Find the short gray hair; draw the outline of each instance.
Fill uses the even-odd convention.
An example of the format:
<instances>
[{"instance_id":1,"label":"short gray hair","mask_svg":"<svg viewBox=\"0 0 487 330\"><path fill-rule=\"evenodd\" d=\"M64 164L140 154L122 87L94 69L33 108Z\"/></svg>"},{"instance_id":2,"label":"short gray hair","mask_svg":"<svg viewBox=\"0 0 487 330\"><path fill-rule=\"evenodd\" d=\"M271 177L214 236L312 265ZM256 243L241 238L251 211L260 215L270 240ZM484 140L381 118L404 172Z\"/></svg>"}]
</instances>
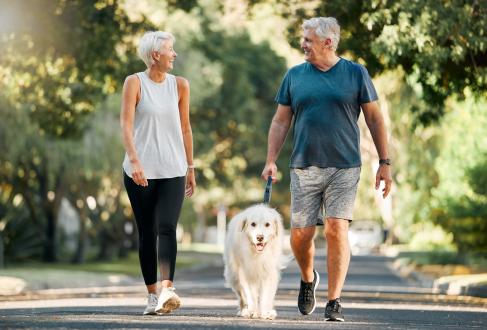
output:
<instances>
[{"instance_id":1,"label":"short gray hair","mask_svg":"<svg viewBox=\"0 0 487 330\"><path fill-rule=\"evenodd\" d=\"M145 33L142 37L139 42L138 49L138 55L144 62L149 69L153 63L152 54L153 51L160 51L163 43L170 40L175 41L174 37L171 33L162 31L150 31Z\"/></svg>"},{"instance_id":2,"label":"short gray hair","mask_svg":"<svg viewBox=\"0 0 487 330\"><path fill-rule=\"evenodd\" d=\"M316 34L319 38L323 40L329 37L332 41L331 48L336 51L340 38L340 27L336 19L332 17L316 17L311 19L303 21L302 28L305 30L310 29L314 30Z\"/></svg>"}]
</instances>

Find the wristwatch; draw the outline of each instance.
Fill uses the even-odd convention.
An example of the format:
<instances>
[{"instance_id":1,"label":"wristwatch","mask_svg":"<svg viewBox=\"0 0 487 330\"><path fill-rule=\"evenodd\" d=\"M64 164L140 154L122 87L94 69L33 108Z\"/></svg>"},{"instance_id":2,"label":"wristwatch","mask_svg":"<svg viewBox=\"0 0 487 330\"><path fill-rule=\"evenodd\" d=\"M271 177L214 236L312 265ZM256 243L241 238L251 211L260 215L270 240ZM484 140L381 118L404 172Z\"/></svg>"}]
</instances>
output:
<instances>
[{"instance_id":1,"label":"wristwatch","mask_svg":"<svg viewBox=\"0 0 487 330\"><path fill-rule=\"evenodd\" d=\"M379 159L379 165L385 164L387 165L391 165L391 161L388 157L387 159Z\"/></svg>"}]
</instances>

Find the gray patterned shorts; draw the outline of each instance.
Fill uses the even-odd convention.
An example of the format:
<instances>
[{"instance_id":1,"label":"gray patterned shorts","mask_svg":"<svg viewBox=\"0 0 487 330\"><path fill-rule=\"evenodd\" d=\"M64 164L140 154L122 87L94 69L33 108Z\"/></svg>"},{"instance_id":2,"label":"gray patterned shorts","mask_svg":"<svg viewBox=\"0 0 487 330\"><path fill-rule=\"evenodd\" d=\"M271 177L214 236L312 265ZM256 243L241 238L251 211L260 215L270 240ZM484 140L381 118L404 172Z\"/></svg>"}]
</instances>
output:
<instances>
[{"instance_id":1,"label":"gray patterned shorts","mask_svg":"<svg viewBox=\"0 0 487 330\"><path fill-rule=\"evenodd\" d=\"M351 221L352 219L353 207L360 177L361 167L347 168L337 168L333 167L321 168L314 166L304 168L291 168L290 174L291 180L291 228L300 228L318 225L323 225L323 208L326 219L330 217L344 219Z\"/></svg>"}]
</instances>

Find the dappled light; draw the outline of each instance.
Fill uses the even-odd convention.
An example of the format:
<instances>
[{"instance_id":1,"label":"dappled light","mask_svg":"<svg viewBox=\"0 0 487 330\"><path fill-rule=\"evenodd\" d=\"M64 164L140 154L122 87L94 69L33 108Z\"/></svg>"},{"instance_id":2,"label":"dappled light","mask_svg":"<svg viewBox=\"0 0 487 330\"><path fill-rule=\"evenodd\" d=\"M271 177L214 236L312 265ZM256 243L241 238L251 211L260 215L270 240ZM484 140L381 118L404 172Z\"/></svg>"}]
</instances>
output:
<instances>
[{"instance_id":1,"label":"dappled light","mask_svg":"<svg viewBox=\"0 0 487 330\"><path fill-rule=\"evenodd\" d=\"M304 61L299 42L302 19L314 16L336 16L343 31L337 54L366 66L374 80L388 131L394 185L391 195L385 200L373 190L378 163L377 150L362 117L359 121L361 132L362 174L353 218L378 223L387 234L385 245L404 244L415 250L430 250L487 257L487 133L487 42L486 38L487 10L483 1L461 2L452 0L447 7L436 1L292 1L290 6L278 1L84 1L1 1L0 8L0 199L0 266L35 260L81 263L94 260L111 260L126 256L137 247L137 233L129 200L123 185L122 163L124 152L120 131L121 88L128 73L144 71L145 66L136 56L135 46L142 34L150 30L166 30L175 33L175 49L178 54L173 73L187 78L191 87L190 117L193 133L197 188L194 196L184 202L180 225L185 242L216 243L211 234L217 226L217 214L223 210L227 220L242 208L262 201L265 182L260 177L267 155L267 133L276 108L274 98L287 68ZM281 212L287 229L290 222L289 166L292 138L290 133L278 159L278 183L274 185L271 205Z\"/></svg>"}]
</instances>

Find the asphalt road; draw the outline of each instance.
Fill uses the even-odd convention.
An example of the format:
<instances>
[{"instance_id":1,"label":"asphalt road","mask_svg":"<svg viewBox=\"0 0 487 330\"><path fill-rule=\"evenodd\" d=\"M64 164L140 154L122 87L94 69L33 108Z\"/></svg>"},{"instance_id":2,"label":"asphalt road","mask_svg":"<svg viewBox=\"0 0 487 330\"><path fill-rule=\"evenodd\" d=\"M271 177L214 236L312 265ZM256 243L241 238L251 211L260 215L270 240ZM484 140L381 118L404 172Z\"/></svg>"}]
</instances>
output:
<instances>
[{"instance_id":1,"label":"asphalt road","mask_svg":"<svg viewBox=\"0 0 487 330\"><path fill-rule=\"evenodd\" d=\"M343 300L346 323L323 322L323 315L326 298L326 268L323 253L318 254L316 265L321 277L318 295L318 306L312 315L302 317L297 310L296 303L299 281L299 273L294 261L284 270L276 301L277 319L272 321L243 319L235 316L237 309L236 299L230 289L223 286L221 261L209 267L176 272L176 288L183 301L183 307L173 314L161 316L141 316L145 301L143 286L108 291L101 289L96 292L73 295L65 294L63 299L46 299L40 294L39 299L0 301L0 329L20 328L43 329L61 328L66 329L336 329L487 329L487 299L445 296L432 294L430 289L421 287L397 275L393 269L389 258L378 256L354 257L347 279Z\"/></svg>"}]
</instances>

